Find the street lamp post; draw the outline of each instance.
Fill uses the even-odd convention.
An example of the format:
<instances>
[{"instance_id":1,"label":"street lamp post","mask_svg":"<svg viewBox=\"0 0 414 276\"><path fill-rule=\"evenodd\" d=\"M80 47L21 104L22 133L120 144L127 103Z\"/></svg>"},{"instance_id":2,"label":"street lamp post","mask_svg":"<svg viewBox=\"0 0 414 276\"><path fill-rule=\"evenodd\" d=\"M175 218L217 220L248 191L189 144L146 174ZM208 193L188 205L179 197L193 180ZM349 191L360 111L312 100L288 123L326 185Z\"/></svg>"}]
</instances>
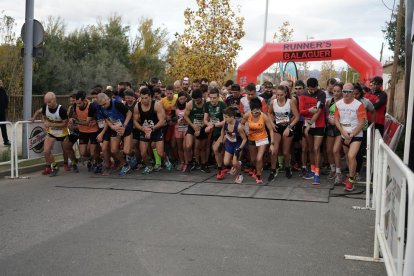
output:
<instances>
[{"instance_id":1,"label":"street lamp post","mask_svg":"<svg viewBox=\"0 0 414 276\"><path fill-rule=\"evenodd\" d=\"M269 0L266 0L265 18L264 29L263 46L266 42L267 25L268 17L268 10ZM263 71L260 76L260 84L264 83L263 82L264 76Z\"/></svg>"}]
</instances>

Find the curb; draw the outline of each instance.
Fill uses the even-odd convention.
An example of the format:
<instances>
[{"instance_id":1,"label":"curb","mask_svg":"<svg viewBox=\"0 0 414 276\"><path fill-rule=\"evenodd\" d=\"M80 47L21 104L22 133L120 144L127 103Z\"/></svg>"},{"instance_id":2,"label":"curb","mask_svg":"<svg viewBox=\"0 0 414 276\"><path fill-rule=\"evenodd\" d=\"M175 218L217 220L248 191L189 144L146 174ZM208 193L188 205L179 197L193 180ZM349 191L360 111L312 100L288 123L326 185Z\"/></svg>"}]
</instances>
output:
<instances>
[{"instance_id":1,"label":"curb","mask_svg":"<svg viewBox=\"0 0 414 276\"><path fill-rule=\"evenodd\" d=\"M43 162L42 164L38 164L24 167L19 168L19 176L21 176L24 174L32 173L38 171L40 172L45 166L45 165ZM0 176L1 178L5 178L10 177L11 172L10 170L8 171L4 171L0 172ZM63 162L64 161L57 161L56 163L60 166L62 166Z\"/></svg>"}]
</instances>

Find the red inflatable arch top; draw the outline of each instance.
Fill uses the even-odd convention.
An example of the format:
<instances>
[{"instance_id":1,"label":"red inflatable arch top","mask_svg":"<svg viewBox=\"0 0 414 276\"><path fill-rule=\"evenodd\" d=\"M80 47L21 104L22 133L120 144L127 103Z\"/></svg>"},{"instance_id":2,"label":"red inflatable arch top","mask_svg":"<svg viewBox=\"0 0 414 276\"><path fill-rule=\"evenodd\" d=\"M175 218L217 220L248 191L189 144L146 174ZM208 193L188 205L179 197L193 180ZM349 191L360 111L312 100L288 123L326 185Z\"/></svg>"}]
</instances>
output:
<instances>
[{"instance_id":1,"label":"red inflatable arch top","mask_svg":"<svg viewBox=\"0 0 414 276\"><path fill-rule=\"evenodd\" d=\"M273 64L280 61L284 62L293 61L299 62L310 61L337 60L341 59L346 62L360 74L360 80L368 84L370 80L375 76L382 76L382 67L381 63L361 47L352 39L339 39L315 41L272 43L267 43L249 59L238 68L238 73L237 80L240 85L244 86L251 82L256 84L257 76Z\"/></svg>"}]
</instances>

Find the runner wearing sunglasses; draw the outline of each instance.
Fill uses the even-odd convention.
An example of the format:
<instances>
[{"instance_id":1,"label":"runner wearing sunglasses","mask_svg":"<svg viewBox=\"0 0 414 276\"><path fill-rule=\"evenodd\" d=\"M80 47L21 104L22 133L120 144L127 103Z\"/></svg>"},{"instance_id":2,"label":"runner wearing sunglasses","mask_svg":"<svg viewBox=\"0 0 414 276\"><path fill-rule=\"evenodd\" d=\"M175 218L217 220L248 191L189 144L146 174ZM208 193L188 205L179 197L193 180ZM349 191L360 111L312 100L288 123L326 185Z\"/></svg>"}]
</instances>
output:
<instances>
[{"instance_id":1,"label":"runner wearing sunglasses","mask_svg":"<svg viewBox=\"0 0 414 276\"><path fill-rule=\"evenodd\" d=\"M349 177L343 183L345 186L344 190L350 192L354 190L355 175L357 163L356 156L360 148L363 138L363 134L362 130L365 124L365 120L367 119L366 111L363 104L354 98L353 92L354 88L352 83L346 83L342 92L344 98L336 103L335 118L335 123L339 131L341 132L343 149L344 150L349 170Z\"/></svg>"}]
</instances>

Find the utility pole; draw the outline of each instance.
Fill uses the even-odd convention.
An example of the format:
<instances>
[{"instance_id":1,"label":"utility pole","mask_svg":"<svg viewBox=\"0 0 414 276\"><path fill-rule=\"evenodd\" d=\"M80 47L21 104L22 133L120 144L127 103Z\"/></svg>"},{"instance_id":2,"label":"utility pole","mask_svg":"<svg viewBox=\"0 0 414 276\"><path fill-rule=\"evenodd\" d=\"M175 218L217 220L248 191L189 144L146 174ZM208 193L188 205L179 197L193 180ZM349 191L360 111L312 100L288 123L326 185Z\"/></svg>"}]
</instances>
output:
<instances>
[{"instance_id":1,"label":"utility pole","mask_svg":"<svg viewBox=\"0 0 414 276\"><path fill-rule=\"evenodd\" d=\"M263 45L266 43L267 25L268 17L268 12L269 0L266 0L265 18L264 30ZM264 80L264 72L262 72L260 76L260 85L262 85Z\"/></svg>"},{"instance_id":2,"label":"utility pole","mask_svg":"<svg viewBox=\"0 0 414 276\"><path fill-rule=\"evenodd\" d=\"M388 101L389 101L389 105L388 112L392 115L394 115L393 110L394 112L394 99L397 80L398 58L400 50L400 44L401 30L403 11L404 0L400 0L399 5L397 17L397 28L395 42L394 53L394 57L392 70L391 81L391 86L390 93Z\"/></svg>"}]
</instances>

